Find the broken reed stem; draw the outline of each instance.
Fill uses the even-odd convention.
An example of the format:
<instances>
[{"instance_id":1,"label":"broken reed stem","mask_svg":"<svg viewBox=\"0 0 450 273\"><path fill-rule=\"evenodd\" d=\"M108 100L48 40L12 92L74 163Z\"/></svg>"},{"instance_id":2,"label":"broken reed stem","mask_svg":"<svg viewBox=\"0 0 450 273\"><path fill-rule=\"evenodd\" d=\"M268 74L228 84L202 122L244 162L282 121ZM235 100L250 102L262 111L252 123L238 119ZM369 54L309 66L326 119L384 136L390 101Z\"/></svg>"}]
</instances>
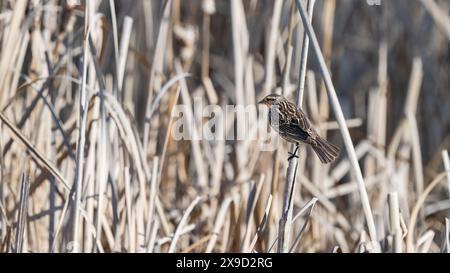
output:
<instances>
[{"instance_id":1,"label":"broken reed stem","mask_svg":"<svg viewBox=\"0 0 450 273\"><path fill-rule=\"evenodd\" d=\"M117 71L118 90L119 94L123 93L121 92L123 85L124 77L125 73L126 63L129 47L130 38L132 30L133 20L130 16L125 16L123 24L121 42L120 41L119 61L117 69Z\"/></svg>"},{"instance_id":2,"label":"broken reed stem","mask_svg":"<svg viewBox=\"0 0 450 273\"><path fill-rule=\"evenodd\" d=\"M362 174L357 158L350 134L345 122L345 118L342 110L329 72L318 42L316 35L307 15L305 8L300 0L296 0L297 6L306 32L307 32L312 44L322 75L331 104L333 110L338 123L353 170L358 185L361 201L367 224L371 240L375 247L378 245L374 220Z\"/></svg>"},{"instance_id":3,"label":"broken reed stem","mask_svg":"<svg viewBox=\"0 0 450 273\"><path fill-rule=\"evenodd\" d=\"M119 72L119 65L118 67L119 61L119 46L118 37L117 20L115 7L114 0L109 0L110 13L111 17L112 33L113 37L114 55L116 74L117 78L120 73ZM115 94L117 98L119 92L118 90L118 86L113 92L118 92L116 93Z\"/></svg>"},{"instance_id":4,"label":"broken reed stem","mask_svg":"<svg viewBox=\"0 0 450 273\"><path fill-rule=\"evenodd\" d=\"M401 253L402 251L402 232L400 224L400 214L398 198L398 194L397 192L393 192L388 194L389 213L391 234L392 235L394 240L393 247L393 252L396 253Z\"/></svg>"}]
</instances>

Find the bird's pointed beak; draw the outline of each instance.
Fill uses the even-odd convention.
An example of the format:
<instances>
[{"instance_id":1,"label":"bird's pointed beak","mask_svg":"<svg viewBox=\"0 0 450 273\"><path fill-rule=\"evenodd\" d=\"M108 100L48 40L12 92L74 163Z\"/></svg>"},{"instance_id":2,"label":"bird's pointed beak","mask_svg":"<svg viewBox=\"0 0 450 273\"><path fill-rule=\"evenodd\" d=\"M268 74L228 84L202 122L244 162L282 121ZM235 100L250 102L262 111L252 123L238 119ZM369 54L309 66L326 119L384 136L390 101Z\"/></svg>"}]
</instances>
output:
<instances>
[{"instance_id":1,"label":"bird's pointed beak","mask_svg":"<svg viewBox=\"0 0 450 273\"><path fill-rule=\"evenodd\" d=\"M263 99L259 101L258 104L265 104L265 103L264 99Z\"/></svg>"}]
</instances>

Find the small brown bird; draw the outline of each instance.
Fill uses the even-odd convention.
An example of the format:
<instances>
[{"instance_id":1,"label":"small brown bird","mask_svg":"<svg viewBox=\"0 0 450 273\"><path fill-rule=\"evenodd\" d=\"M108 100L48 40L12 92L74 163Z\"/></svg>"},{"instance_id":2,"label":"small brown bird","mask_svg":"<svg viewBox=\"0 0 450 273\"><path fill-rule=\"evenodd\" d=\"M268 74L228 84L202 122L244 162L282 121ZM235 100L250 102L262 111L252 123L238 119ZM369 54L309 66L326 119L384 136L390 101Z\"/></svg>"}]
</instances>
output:
<instances>
[{"instance_id":1,"label":"small brown bird","mask_svg":"<svg viewBox=\"0 0 450 273\"><path fill-rule=\"evenodd\" d=\"M294 157L300 143L301 142L309 144L313 149L323 164L324 163L328 163L335 160L339 153L339 148L329 142L323 138L319 136L315 129L311 127L311 123L308 119L303 111L292 103L282 96L275 94L270 94L260 101L259 104L264 104L269 107L269 123L279 134L282 138L297 145L297 147L294 153L289 159Z\"/></svg>"}]
</instances>

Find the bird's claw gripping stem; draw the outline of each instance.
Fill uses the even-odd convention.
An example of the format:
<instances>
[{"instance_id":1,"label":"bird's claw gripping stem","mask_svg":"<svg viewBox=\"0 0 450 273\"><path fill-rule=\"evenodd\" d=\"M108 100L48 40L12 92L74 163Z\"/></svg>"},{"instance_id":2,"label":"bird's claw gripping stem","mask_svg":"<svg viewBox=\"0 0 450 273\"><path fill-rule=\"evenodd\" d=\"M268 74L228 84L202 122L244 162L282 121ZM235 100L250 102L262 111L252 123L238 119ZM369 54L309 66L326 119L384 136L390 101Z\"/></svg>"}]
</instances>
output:
<instances>
[{"instance_id":1,"label":"bird's claw gripping stem","mask_svg":"<svg viewBox=\"0 0 450 273\"><path fill-rule=\"evenodd\" d=\"M299 158L299 156L297 156L297 153L299 146L296 146L296 148L293 153L289 152L287 153L291 156L288 157L288 161L292 160L294 158Z\"/></svg>"}]
</instances>

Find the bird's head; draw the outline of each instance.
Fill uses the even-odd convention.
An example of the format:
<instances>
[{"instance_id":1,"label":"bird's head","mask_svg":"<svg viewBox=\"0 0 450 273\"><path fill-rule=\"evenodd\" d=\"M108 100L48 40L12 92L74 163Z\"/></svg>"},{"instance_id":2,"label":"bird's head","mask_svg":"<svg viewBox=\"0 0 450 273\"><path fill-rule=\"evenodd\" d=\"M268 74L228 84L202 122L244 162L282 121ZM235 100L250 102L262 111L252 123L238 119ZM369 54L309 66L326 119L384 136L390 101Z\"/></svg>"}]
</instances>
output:
<instances>
[{"instance_id":1,"label":"bird's head","mask_svg":"<svg viewBox=\"0 0 450 273\"><path fill-rule=\"evenodd\" d=\"M280 101L284 99L281 95L273 94L269 94L260 101L259 100L258 104L263 104L270 107L276 104Z\"/></svg>"}]
</instances>

